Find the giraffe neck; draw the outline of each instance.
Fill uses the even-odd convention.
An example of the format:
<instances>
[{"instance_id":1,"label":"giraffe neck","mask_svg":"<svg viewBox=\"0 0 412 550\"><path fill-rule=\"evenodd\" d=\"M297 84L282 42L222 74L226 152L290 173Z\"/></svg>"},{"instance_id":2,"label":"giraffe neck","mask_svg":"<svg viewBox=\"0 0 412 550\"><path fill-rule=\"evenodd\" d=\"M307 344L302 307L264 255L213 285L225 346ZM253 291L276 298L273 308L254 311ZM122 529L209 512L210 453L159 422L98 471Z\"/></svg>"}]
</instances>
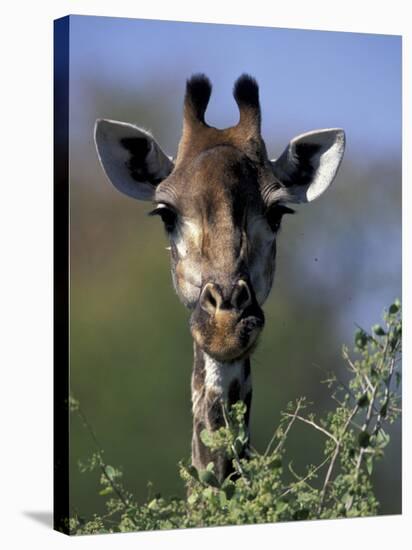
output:
<instances>
[{"instance_id":1,"label":"giraffe neck","mask_svg":"<svg viewBox=\"0 0 412 550\"><path fill-rule=\"evenodd\" d=\"M215 472L220 482L233 470L231 460L226 458L223 453L213 452L203 444L200 438L200 434L204 428L212 432L225 425L222 409L222 400L228 407L240 400L245 402L247 409L245 420L248 429L252 393L250 367L250 360L247 358L231 362L218 362L202 351L195 342L194 347L194 364L192 376L193 435L192 440L192 464L198 469L205 469L209 462L213 462L215 466Z\"/></svg>"}]
</instances>

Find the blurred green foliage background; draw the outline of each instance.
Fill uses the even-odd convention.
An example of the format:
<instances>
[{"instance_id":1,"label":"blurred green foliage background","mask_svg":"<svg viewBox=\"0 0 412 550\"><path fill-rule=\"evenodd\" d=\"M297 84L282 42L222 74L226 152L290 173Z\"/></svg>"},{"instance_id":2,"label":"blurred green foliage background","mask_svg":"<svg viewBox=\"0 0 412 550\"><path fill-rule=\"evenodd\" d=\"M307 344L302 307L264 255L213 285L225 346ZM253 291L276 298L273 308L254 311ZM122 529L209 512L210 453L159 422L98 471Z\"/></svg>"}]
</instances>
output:
<instances>
[{"instance_id":1,"label":"blurred green foliage background","mask_svg":"<svg viewBox=\"0 0 412 550\"><path fill-rule=\"evenodd\" d=\"M264 134L269 152L276 158L293 135L318 127L342 126L347 130L348 148L341 170L331 189L315 203L297 208L298 213L286 220L278 240L277 272L274 287L265 307L267 323L252 365L254 391L251 422L253 445L262 451L279 419L280 410L290 401L305 394L320 413L333 406L327 388L320 383L328 369L343 374L340 345L351 342L357 323L367 328L379 319L382 308L401 295L401 217L400 82L382 89L372 79L389 75L366 74L361 63L399 64L401 45L390 37L329 33L87 17L71 16L70 175L70 385L105 451L106 461L124 469L125 486L143 501L147 494L147 481L153 481L154 491L166 495L181 494L176 462L190 455L191 423L190 385L192 344L188 328L188 315L177 299L172 286L166 240L160 221L146 216L151 204L138 202L119 194L106 180L97 159L92 137L95 118L102 117L133 122L151 129L168 154L175 154L181 125L181 112L185 81L192 73L203 69L217 86L211 105L210 123L219 127L236 123L235 106L227 113L233 81L243 70L255 75L261 86ZM77 461L92 454L92 442L78 420L73 417L70 430L71 486L71 510L85 516L105 511L97 490L97 477L78 473ZM401 512L401 442L399 425L391 431L392 443L374 476L382 513ZM326 54L340 62L349 51L352 80L343 86L338 73L307 81L296 101L296 84L308 67L304 56L309 47L319 55L311 60L315 68ZM319 436L302 425L291 438L289 456L296 470L319 459ZM283 88L278 97L269 97L268 87L278 90L276 76L262 60L262 47L269 56L271 47L291 40L293 48L287 48L289 73L282 75ZM380 104L386 108L377 127L373 114ZM246 43L250 49L242 56L241 47ZM395 80L401 75L395 71L390 77ZM340 94L330 102L330 93Z\"/></svg>"}]
</instances>

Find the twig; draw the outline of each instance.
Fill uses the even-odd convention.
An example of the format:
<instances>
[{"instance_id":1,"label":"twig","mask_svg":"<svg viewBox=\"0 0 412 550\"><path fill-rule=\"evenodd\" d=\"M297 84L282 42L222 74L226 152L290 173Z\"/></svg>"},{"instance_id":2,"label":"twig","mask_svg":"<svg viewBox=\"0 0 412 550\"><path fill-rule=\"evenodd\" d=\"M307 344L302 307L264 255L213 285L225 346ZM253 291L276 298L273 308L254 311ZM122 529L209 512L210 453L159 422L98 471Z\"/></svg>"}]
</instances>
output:
<instances>
[{"instance_id":1,"label":"twig","mask_svg":"<svg viewBox=\"0 0 412 550\"><path fill-rule=\"evenodd\" d=\"M334 467L340 451L342 439L346 432L355 415L357 414L359 407L357 404L353 409L346 422L344 426L340 435L340 439L338 441L335 437L336 445L324 482L321 492L320 502L318 512L319 516L323 509L324 500L326 495L326 490L333 472Z\"/></svg>"},{"instance_id":2,"label":"twig","mask_svg":"<svg viewBox=\"0 0 412 550\"><path fill-rule=\"evenodd\" d=\"M89 433L93 441L96 448L99 459L99 466L105 478L122 503L126 510L129 508L130 504L124 496L122 492L113 481L107 473L106 468L102 456L102 452L101 447L92 427L89 423L85 415L79 405L76 410L82 421L85 427ZM135 526L137 525L131 517L130 519Z\"/></svg>"},{"instance_id":3,"label":"twig","mask_svg":"<svg viewBox=\"0 0 412 550\"><path fill-rule=\"evenodd\" d=\"M342 353L343 357L346 361L350 367L352 371L356 374L357 372L356 366L354 364L347 351L346 347L343 347Z\"/></svg>"},{"instance_id":4,"label":"twig","mask_svg":"<svg viewBox=\"0 0 412 550\"><path fill-rule=\"evenodd\" d=\"M298 415L294 415L286 413L285 412L286 416L293 417L309 425L310 425L317 430L323 433L328 437L332 439L337 445L338 441L334 435L329 432L325 429L314 422L306 418L302 417Z\"/></svg>"},{"instance_id":5,"label":"twig","mask_svg":"<svg viewBox=\"0 0 412 550\"><path fill-rule=\"evenodd\" d=\"M373 435L377 435L381 427L382 421L382 410L388 409L390 394L390 387L392 378L394 373L395 365L395 359L391 358L390 367L388 376L386 381L386 385L383 403L382 405L376 421L375 427L373 431Z\"/></svg>"},{"instance_id":6,"label":"twig","mask_svg":"<svg viewBox=\"0 0 412 550\"><path fill-rule=\"evenodd\" d=\"M239 472L242 477L247 485L250 486L250 483L240 463L240 459L234 445L232 444L231 443L231 448L233 453L235 462ZM230 425L227 417L225 404L223 400L222 399L221 403L223 415L226 426L226 427L230 429Z\"/></svg>"},{"instance_id":7,"label":"twig","mask_svg":"<svg viewBox=\"0 0 412 550\"><path fill-rule=\"evenodd\" d=\"M313 470L306 475L305 477L301 478L298 477L296 473L292 470L290 464L289 467L290 471L292 472L295 477L299 480L299 482L305 483L309 479L327 463L330 457L328 456L326 459ZM290 486L287 490L282 493L279 498L282 498L288 494L293 490L293 486Z\"/></svg>"},{"instance_id":8,"label":"twig","mask_svg":"<svg viewBox=\"0 0 412 550\"><path fill-rule=\"evenodd\" d=\"M297 418L297 414L301 408L302 399L298 399L297 406L291 420L288 424L282 437L275 449L274 454L278 453L284 443L285 439ZM267 456L274 441L277 435L275 431L265 451L263 456L265 457Z\"/></svg>"}]
</instances>

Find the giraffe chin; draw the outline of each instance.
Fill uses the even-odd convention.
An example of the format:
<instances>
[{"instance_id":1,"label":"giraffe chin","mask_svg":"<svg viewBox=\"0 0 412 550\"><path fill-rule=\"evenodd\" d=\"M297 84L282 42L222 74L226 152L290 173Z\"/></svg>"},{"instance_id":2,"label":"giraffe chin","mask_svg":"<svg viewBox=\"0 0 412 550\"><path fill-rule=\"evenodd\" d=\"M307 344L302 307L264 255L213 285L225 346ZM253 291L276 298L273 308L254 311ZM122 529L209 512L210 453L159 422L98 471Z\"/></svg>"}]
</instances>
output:
<instances>
[{"instance_id":1,"label":"giraffe chin","mask_svg":"<svg viewBox=\"0 0 412 550\"><path fill-rule=\"evenodd\" d=\"M257 344L259 336L264 326L264 319L263 312L259 309L259 313L240 317L230 312L225 312L211 318L205 319L201 317L196 319L193 315L191 321L191 333L198 346L206 353L214 359L221 362L232 362L249 356L254 350Z\"/></svg>"}]
</instances>

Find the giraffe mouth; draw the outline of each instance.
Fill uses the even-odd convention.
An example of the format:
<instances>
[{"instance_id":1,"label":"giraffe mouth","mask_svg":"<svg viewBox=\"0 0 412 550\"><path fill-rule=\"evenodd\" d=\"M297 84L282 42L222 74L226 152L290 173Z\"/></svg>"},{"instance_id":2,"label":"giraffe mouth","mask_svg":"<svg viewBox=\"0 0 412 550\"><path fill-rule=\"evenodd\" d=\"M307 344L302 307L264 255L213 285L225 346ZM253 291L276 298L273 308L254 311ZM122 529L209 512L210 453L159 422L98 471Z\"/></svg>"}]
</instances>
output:
<instances>
[{"instance_id":1,"label":"giraffe mouth","mask_svg":"<svg viewBox=\"0 0 412 550\"><path fill-rule=\"evenodd\" d=\"M191 317L190 326L192 335L198 346L204 350L210 356L219 361L233 361L247 356L251 354L255 348L258 342L258 338L264 326L264 317L262 309L256 305L247 309L240 316L237 312L229 311L223 311L212 317L203 315L197 308Z\"/></svg>"}]
</instances>

